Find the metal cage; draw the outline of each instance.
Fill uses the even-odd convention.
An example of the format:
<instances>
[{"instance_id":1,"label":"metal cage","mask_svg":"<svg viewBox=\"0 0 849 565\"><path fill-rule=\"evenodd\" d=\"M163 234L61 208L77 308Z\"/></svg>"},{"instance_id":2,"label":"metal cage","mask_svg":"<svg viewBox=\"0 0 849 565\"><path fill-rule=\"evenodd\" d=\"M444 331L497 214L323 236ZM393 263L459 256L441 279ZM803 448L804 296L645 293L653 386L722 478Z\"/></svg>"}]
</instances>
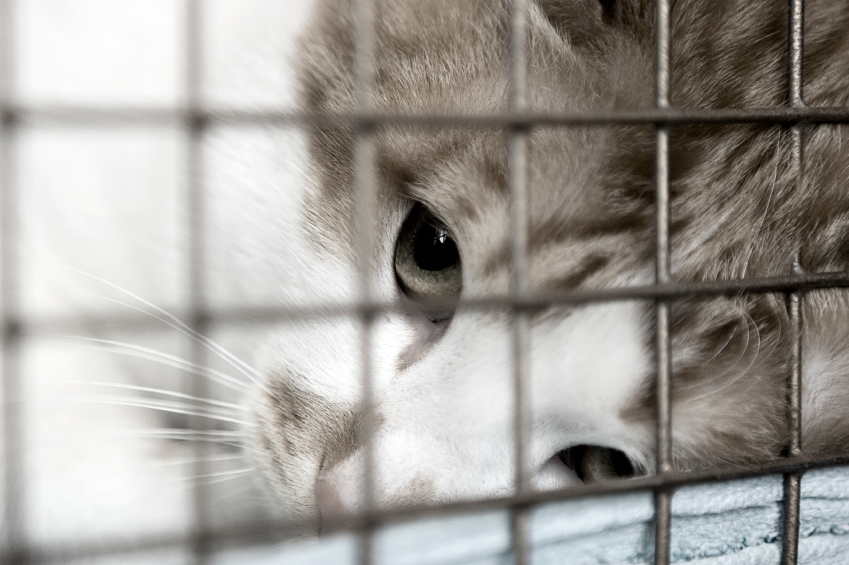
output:
<instances>
[{"instance_id":1,"label":"metal cage","mask_svg":"<svg viewBox=\"0 0 849 565\"><path fill-rule=\"evenodd\" d=\"M511 111L499 116L386 115L372 111L369 103L373 69L372 13L370 0L357 0L355 75L360 111L352 115L313 115L296 112L256 112L209 109L201 97L201 0L185 0L185 46L187 103L181 109L35 106L20 103L14 98L15 60L13 41L16 2L3 0L0 15L0 87L0 210L2 222L2 305L3 443L5 447L3 564L37 563L176 547L188 549L193 563L206 563L216 542L227 539L251 542L275 539L283 524L273 520L224 528L208 524L209 496L202 480L192 485L192 533L47 551L29 544L22 526L27 486L20 455L26 422L20 407L22 380L20 353L22 335L63 327L67 320L29 320L20 313L18 292L22 275L16 257L19 230L16 143L21 125L41 120L73 128L82 125L170 124L184 128L188 140L185 171L190 233L186 294L188 299L178 316L192 332L205 336L212 324L251 323L262 320L327 316L358 316L366 328L361 346L367 407L371 401L370 330L375 314L393 306L375 302L370 286L369 251L374 237L368 219L375 200L373 133L383 125L396 124L418 127L501 127L509 130L512 246L512 294L508 300L465 301L463 308L508 307L512 313L512 345L515 403L516 494L505 498L450 504L426 511L429 516L496 508L510 508L515 563L529 563L528 511L535 503L647 490L654 494L656 565L670 563L671 497L678 486L773 474L784 474L783 565L796 564L798 550L801 478L807 469L849 464L849 456L818 460L804 455L801 446L800 402L801 376L801 304L808 289L849 287L849 273L802 274L796 265L788 266L789 275L766 278L692 283L675 282L670 272L669 138L671 129L680 124L775 124L790 128L792 144L792 166L798 179L802 176L802 126L823 123L849 124L849 108L811 108L804 105L802 89L803 1L789 0L788 107L744 110L678 110L670 105L671 0L657 0L655 106L651 110L552 114L529 113L526 98L527 69L525 44L527 0L511 0ZM356 131L356 173L360 260L363 266L360 302L350 307L282 308L273 313L265 309L213 309L205 302L203 210L204 190L200 140L214 124L272 124L291 128L342 121ZM579 304L623 300L654 300L656 321L657 453L656 472L646 477L550 492L532 492L525 463L529 423L526 386L528 339L527 312L536 307L555 304ZM527 293L523 283L527 227L525 178L528 131L535 126L597 127L638 123L655 126L656 260L655 284L602 291L539 295ZM741 292L786 294L792 328L792 370L788 377L788 409L792 440L785 459L750 468L720 468L681 473L672 468L670 306L685 297L730 295ZM349 526L361 536L359 561L364 565L374 562L372 539L375 529L384 523L418 516L417 510L373 511L352 518ZM92 318L87 323L131 328L147 322L135 316ZM200 341L192 341L191 361L204 366L207 352ZM197 475L204 473L204 443L195 443ZM208 420L201 414L191 418L191 429L208 430ZM205 397L204 379L195 379L190 391L193 397ZM371 494L373 463L368 456L365 492Z\"/></svg>"}]
</instances>

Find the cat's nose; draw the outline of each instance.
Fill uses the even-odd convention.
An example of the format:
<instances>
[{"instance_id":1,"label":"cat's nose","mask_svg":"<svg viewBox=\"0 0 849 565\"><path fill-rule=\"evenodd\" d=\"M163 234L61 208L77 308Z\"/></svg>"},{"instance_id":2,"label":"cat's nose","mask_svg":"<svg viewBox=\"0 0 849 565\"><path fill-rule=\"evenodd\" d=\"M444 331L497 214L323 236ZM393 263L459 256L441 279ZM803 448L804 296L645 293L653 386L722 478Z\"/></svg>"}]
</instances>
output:
<instances>
[{"instance_id":1,"label":"cat's nose","mask_svg":"<svg viewBox=\"0 0 849 565\"><path fill-rule=\"evenodd\" d=\"M321 517L321 526L320 530L322 534L327 534L339 529L343 526L344 518L348 511L343 504L339 489L330 478L321 477L316 481L315 488L315 498Z\"/></svg>"}]
</instances>

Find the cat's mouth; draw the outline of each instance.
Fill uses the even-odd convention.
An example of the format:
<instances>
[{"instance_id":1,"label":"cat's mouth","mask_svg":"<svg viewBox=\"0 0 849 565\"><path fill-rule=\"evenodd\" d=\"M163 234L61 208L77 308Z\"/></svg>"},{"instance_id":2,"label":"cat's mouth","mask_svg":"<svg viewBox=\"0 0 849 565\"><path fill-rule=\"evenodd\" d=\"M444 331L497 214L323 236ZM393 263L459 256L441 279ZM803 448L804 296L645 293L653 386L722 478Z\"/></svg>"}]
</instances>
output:
<instances>
[{"instance_id":1,"label":"cat's mouth","mask_svg":"<svg viewBox=\"0 0 849 565\"><path fill-rule=\"evenodd\" d=\"M561 463L574 473L584 483L589 483L606 480L630 478L644 474L639 466L632 461L624 452L616 449L594 445L575 445L561 451L556 455Z\"/></svg>"}]
</instances>

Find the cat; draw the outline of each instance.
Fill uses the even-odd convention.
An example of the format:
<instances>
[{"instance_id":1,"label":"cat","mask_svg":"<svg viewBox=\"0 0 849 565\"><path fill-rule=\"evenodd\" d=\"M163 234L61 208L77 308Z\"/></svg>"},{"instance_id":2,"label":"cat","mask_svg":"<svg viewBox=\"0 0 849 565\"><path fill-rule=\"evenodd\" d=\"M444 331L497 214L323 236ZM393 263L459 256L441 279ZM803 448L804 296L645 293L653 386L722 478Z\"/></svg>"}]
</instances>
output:
<instances>
[{"instance_id":1,"label":"cat","mask_svg":"<svg viewBox=\"0 0 849 565\"><path fill-rule=\"evenodd\" d=\"M511 288L508 135L503 127L417 127L390 124L375 129L374 296L390 307L375 314L371 327L373 502L381 510L507 495L514 492L513 395L510 313L505 309L463 308L463 300L508 297ZM818 273L849 269L849 146L843 146L841 125L803 126L804 181L796 187L787 127L780 124L678 125L671 133L671 269L676 282L724 280L787 275L798 252L803 270ZM539 307L528 314L531 440L527 448L532 487L542 490L651 472L655 460L654 309L652 300L620 301ZM594 127L536 126L529 130L527 266L523 276L529 292L587 291L653 283L655 129L653 124ZM364 509L365 442L361 347L365 328L355 310L308 319L270 339L263 358L263 379L252 398L254 424L249 442L268 481L291 518L328 521ZM786 391L791 335L785 295L778 293L741 293L731 296L681 299L672 306L673 464L679 470L758 463L780 457L788 442ZM375 0L373 109L385 113L497 115L509 109L509 12L507 0ZM654 107L654 3L649 0L530 0L528 10L528 106L534 112L619 111ZM766 108L787 106L788 9L778 0L678 0L672 10L672 106L678 108ZM312 258L297 267L310 270L315 294L351 304L359 297L353 129L326 121L308 130L312 181L302 224ZM806 292L803 304L802 446L806 454L827 455L849 448L849 294L832 289ZM354 85L354 27L351 0L319 0L302 38L299 71L302 107L307 112L351 113L357 109ZM804 97L809 106L847 106L849 96L849 2L817 0L805 4Z\"/></svg>"}]
</instances>

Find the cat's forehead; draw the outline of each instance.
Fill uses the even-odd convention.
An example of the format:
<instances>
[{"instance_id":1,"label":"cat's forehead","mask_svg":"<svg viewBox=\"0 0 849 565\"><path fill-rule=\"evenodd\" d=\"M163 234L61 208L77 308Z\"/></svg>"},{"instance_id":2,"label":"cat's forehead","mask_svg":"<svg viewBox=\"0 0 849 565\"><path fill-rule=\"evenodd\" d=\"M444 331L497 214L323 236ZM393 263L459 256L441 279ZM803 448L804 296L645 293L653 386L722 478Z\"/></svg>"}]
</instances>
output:
<instances>
[{"instance_id":1,"label":"cat's forehead","mask_svg":"<svg viewBox=\"0 0 849 565\"><path fill-rule=\"evenodd\" d=\"M453 2L451 10L440 11L432 1L419 3L401 1L380 9L391 9L395 18L379 20L375 33L378 39L375 54L376 79L373 92L375 107L389 112L420 113L496 114L506 112L509 105L511 77L507 12L499 2ZM529 107L539 111L558 111L604 107L608 105L612 75L609 70L610 51L577 47L569 34L559 34L537 7L531 3L527 80ZM629 83L630 101L643 98L648 105L651 84L642 80L639 86ZM613 41L611 29L598 29L599 39ZM621 82L633 82L629 73L625 71L615 78ZM627 54L640 58L639 49Z\"/></svg>"},{"instance_id":2,"label":"cat's forehead","mask_svg":"<svg viewBox=\"0 0 849 565\"><path fill-rule=\"evenodd\" d=\"M385 0L375 2L372 32L374 36L372 102L378 109L408 113L448 111L470 113L506 111L510 88L509 8L505 0ZM577 1L565 19L569 26L558 26L558 10L546 12L541 4L529 3L528 60L529 103L538 110L558 110L604 106L608 102L599 96L611 80L610 56L618 57L620 63L635 57L649 63L633 35L619 33L601 22L601 10L597 2ZM304 54L301 76L307 102L326 109L347 110L356 106L353 96L355 19L351 0L339 2L323 2L302 47ZM632 83L644 73L635 72L642 64L622 65L615 79L621 83ZM631 102L639 95L635 84L628 84L628 98ZM651 82L641 78L640 89L651 95Z\"/></svg>"}]
</instances>

